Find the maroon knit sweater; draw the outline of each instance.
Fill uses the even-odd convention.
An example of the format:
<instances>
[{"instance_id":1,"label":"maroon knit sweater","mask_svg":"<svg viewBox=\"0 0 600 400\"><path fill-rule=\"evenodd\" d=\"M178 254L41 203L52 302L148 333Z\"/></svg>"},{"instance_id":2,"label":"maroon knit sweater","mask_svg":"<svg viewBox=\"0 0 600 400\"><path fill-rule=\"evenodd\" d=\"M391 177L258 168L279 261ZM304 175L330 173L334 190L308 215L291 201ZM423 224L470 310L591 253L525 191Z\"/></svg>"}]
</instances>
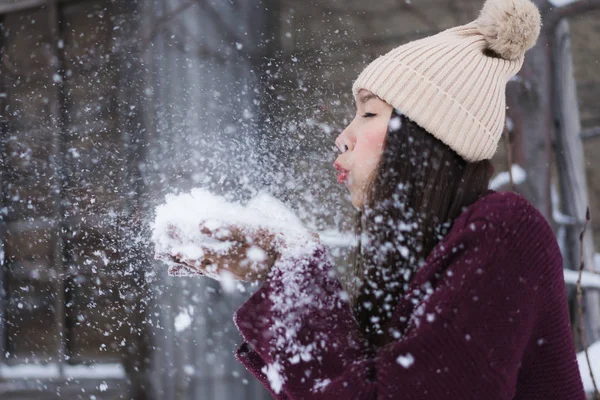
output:
<instances>
[{"instance_id":1,"label":"maroon knit sweater","mask_svg":"<svg viewBox=\"0 0 600 400\"><path fill-rule=\"evenodd\" d=\"M234 319L245 341L237 350L236 357L279 399L378 399L423 400L458 399L579 400L585 398L575 354L568 313L561 255L551 228L541 214L528 202L517 194L491 192L469 207L455 222L452 229L433 251L411 282L410 289L401 300L388 324L396 330L398 339L378 349L374 357L364 348L360 329L353 316L345 294L335 277L325 249L319 245L309 255L282 260L274 266L263 286L236 312Z\"/></svg>"}]
</instances>

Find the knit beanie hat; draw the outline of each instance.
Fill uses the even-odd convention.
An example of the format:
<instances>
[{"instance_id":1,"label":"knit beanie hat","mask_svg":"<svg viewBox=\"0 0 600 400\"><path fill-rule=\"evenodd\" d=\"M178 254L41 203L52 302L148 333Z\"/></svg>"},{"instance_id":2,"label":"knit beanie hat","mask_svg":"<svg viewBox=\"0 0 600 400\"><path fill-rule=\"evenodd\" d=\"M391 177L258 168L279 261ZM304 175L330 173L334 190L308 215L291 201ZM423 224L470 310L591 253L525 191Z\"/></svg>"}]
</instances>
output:
<instances>
[{"instance_id":1,"label":"knit beanie hat","mask_svg":"<svg viewBox=\"0 0 600 400\"><path fill-rule=\"evenodd\" d=\"M507 81L521 69L526 51L535 45L540 32L541 19L538 9L530 0L487 0L476 20L463 26L455 27L429 37L407 43L374 60L359 76L352 86L355 97L361 89L367 89L395 108L450 147L466 160L472 162L491 158L496 150L505 124L505 92Z\"/></svg>"}]
</instances>

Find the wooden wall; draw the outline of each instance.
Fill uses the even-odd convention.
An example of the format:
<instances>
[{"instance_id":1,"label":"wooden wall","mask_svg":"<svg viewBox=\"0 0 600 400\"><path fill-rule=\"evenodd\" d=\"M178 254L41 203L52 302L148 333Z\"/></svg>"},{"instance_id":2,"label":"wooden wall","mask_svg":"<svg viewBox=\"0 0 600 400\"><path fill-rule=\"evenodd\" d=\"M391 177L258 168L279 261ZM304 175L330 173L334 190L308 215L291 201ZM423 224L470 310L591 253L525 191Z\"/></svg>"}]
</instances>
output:
<instances>
[{"instance_id":1,"label":"wooden wall","mask_svg":"<svg viewBox=\"0 0 600 400\"><path fill-rule=\"evenodd\" d=\"M232 313L248 294L225 294L219 284L202 279L168 278L164 266L153 261L148 230L155 206L164 200L164 194L197 186L244 195L251 194L258 171L240 174L248 160L251 143L259 134L261 91L256 90L261 57L269 50L262 43L268 13L261 2L240 1L218 2L80 0L20 9L1 15L0 120L0 189L0 232L4 260L0 282L0 397L5 398L108 398L220 399L267 398L267 393L232 356L241 339L233 325ZM174 320L183 313L189 313L192 325L178 332ZM74 368L85 363L104 367L82 373Z\"/></svg>"}]
</instances>

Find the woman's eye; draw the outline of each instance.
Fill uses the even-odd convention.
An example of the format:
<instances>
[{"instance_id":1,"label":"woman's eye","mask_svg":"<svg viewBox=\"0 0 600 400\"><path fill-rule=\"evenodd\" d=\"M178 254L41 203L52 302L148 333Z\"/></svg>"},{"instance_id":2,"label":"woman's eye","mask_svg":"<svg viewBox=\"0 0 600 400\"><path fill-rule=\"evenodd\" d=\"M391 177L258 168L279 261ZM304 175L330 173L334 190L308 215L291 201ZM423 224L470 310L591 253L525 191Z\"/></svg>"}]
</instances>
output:
<instances>
[{"instance_id":1,"label":"woman's eye","mask_svg":"<svg viewBox=\"0 0 600 400\"><path fill-rule=\"evenodd\" d=\"M362 116L365 118L367 118L375 116L377 114L371 113L366 113Z\"/></svg>"}]
</instances>

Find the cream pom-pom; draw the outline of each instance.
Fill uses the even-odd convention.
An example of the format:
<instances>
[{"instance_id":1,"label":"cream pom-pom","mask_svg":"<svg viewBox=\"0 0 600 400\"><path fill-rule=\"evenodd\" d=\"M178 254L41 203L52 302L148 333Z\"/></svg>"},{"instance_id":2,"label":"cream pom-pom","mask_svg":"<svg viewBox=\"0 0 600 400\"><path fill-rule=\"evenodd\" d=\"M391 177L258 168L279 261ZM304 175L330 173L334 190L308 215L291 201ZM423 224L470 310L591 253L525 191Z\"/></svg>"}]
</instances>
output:
<instances>
[{"instance_id":1,"label":"cream pom-pom","mask_svg":"<svg viewBox=\"0 0 600 400\"><path fill-rule=\"evenodd\" d=\"M527 50L534 46L540 33L541 19L538 8L529 0L487 0L484 5L476 22L478 29L488 42L489 48L503 58L509 60L514 60L524 55Z\"/></svg>"}]
</instances>

